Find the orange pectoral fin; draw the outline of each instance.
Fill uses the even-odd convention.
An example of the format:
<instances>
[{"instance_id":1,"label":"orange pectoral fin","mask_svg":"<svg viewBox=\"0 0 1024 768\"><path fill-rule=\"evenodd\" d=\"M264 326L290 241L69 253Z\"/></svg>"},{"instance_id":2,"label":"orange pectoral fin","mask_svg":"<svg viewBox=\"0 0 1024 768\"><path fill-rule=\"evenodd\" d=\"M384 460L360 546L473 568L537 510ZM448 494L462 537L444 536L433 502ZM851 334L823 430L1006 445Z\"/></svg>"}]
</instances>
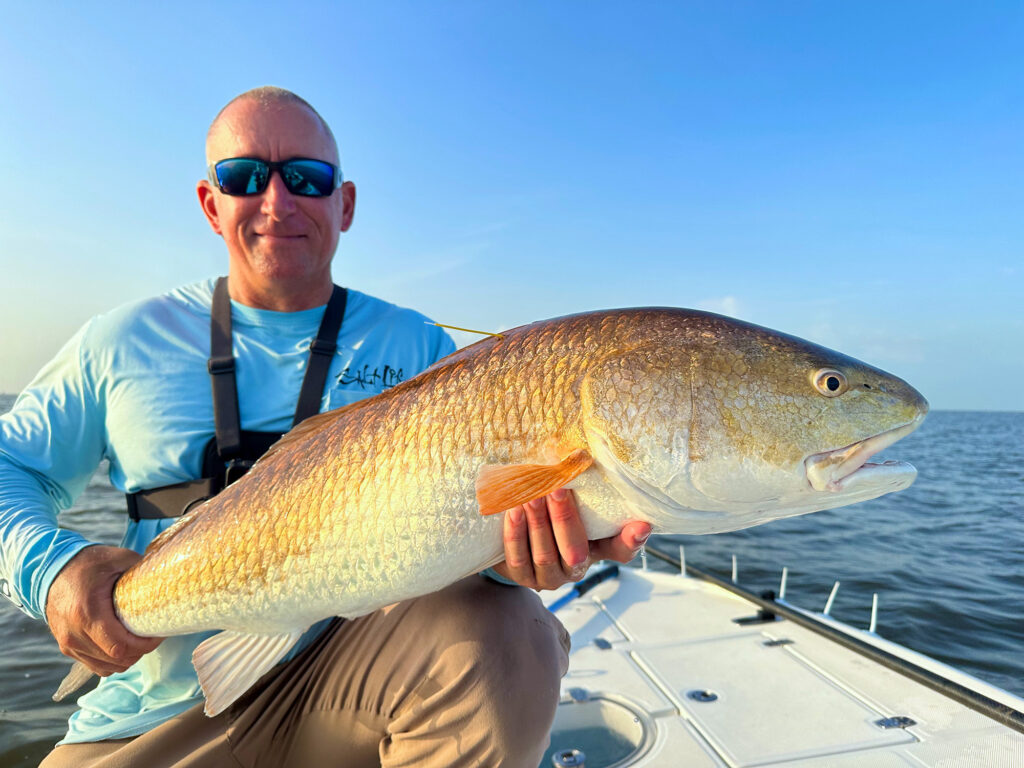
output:
<instances>
[{"instance_id":1,"label":"orange pectoral fin","mask_svg":"<svg viewBox=\"0 0 1024 768\"><path fill-rule=\"evenodd\" d=\"M481 468L476 483L476 493L481 515L489 515L501 512L543 496L564 486L592 465L593 459L587 451L578 448L557 464L551 465L522 464L518 465L486 465Z\"/></svg>"}]
</instances>

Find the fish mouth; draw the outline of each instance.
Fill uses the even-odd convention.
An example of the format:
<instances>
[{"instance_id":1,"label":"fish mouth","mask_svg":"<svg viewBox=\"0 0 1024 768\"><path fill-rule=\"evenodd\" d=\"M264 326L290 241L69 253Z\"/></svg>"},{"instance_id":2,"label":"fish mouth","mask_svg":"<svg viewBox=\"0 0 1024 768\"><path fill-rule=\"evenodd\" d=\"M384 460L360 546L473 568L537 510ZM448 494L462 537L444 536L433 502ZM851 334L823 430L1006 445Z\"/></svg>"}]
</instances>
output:
<instances>
[{"instance_id":1,"label":"fish mouth","mask_svg":"<svg viewBox=\"0 0 1024 768\"><path fill-rule=\"evenodd\" d=\"M871 485L891 485L910 486L918 472L910 463L898 461L886 461L878 464L867 461L873 456L912 432L921 424L921 417L903 426L884 432L842 448L812 455L805 460L805 471L808 482L815 491L836 493L853 490L856 486Z\"/></svg>"}]
</instances>

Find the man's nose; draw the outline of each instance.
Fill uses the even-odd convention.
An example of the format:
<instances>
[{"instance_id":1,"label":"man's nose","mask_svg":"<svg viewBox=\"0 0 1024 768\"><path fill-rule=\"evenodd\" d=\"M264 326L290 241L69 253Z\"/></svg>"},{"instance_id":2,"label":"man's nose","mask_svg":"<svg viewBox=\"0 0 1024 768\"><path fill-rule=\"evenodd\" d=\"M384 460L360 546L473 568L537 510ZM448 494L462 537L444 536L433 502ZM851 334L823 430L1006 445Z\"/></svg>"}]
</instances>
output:
<instances>
[{"instance_id":1,"label":"man's nose","mask_svg":"<svg viewBox=\"0 0 1024 768\"><path fill-rule=\"evenodd\" d=\"M263 193L262 198L261 212L274 218L282 218L293 212L295 208L295 202L294 198L285 185L280 173L276 170L271 172L267 186Z\"/></svg>"}]
</instances>

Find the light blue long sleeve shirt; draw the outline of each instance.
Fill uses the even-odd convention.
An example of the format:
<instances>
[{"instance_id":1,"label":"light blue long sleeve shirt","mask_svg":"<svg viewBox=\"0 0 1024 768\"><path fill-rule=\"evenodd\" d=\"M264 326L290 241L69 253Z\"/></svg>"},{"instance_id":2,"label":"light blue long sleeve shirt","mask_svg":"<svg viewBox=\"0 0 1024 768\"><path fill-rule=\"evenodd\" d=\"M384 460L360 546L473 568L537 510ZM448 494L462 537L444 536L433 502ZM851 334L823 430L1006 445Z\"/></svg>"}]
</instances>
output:
<instances>
[{"instance_id":1,"label":"light blue long sleeve shirt","mask_svg":"<svg viewBox=\"0 0 1024 768\"><path fill-rule=\"evenodd\" d=\"M93 318L68 342L19 397L11 411L0 417L0 592L31 616L43 620L49 587L63 566L89 542L81 534L57 527L57 512L72 505L103 458L109 459L111 484L127 493L199 478L204 447L213 434L211 387L207 368L213 278ZM448 335L421 315L350 289L343 322L320 408L331 410L378 393L416 374L456 348ZM325 307L290 313L259 310L232 302L233 340L242 429L281 432L289 430L312 342ZM195 646L212 633L171 637L126 672L105 677L97 688L81 697L62 744L135 736L188 709L203 698L190 659ZM123 546L140 552L172 519L131 521L128 517ZM316 626L290 655L299 652L323 625Z\"/></svg>"}]
</instances>

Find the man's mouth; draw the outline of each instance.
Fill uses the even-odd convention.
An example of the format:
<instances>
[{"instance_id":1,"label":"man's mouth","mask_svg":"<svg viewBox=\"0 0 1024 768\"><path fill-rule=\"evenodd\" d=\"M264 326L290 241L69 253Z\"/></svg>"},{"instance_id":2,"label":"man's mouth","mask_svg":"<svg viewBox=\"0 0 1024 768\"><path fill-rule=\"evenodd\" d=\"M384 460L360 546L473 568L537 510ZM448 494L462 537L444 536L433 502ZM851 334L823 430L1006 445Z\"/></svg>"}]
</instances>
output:
<instances>
[{"instance_id":1,"label":"man's mouth","mask_svg":"<svg viewBox=\"0 0 1024 768\"><path fill-rule=\"evenodd\" d=\"M814 490L825 492L842 492L855 483L859 485L865 481L893 480L908 475L916 475L916 469L908 462L892 461L872 463L867 460L916 429L922 423L920 418L908 424L882 433L839 449L810 456L804 461L807 480Z\"/></svg>"}]
</instances>

